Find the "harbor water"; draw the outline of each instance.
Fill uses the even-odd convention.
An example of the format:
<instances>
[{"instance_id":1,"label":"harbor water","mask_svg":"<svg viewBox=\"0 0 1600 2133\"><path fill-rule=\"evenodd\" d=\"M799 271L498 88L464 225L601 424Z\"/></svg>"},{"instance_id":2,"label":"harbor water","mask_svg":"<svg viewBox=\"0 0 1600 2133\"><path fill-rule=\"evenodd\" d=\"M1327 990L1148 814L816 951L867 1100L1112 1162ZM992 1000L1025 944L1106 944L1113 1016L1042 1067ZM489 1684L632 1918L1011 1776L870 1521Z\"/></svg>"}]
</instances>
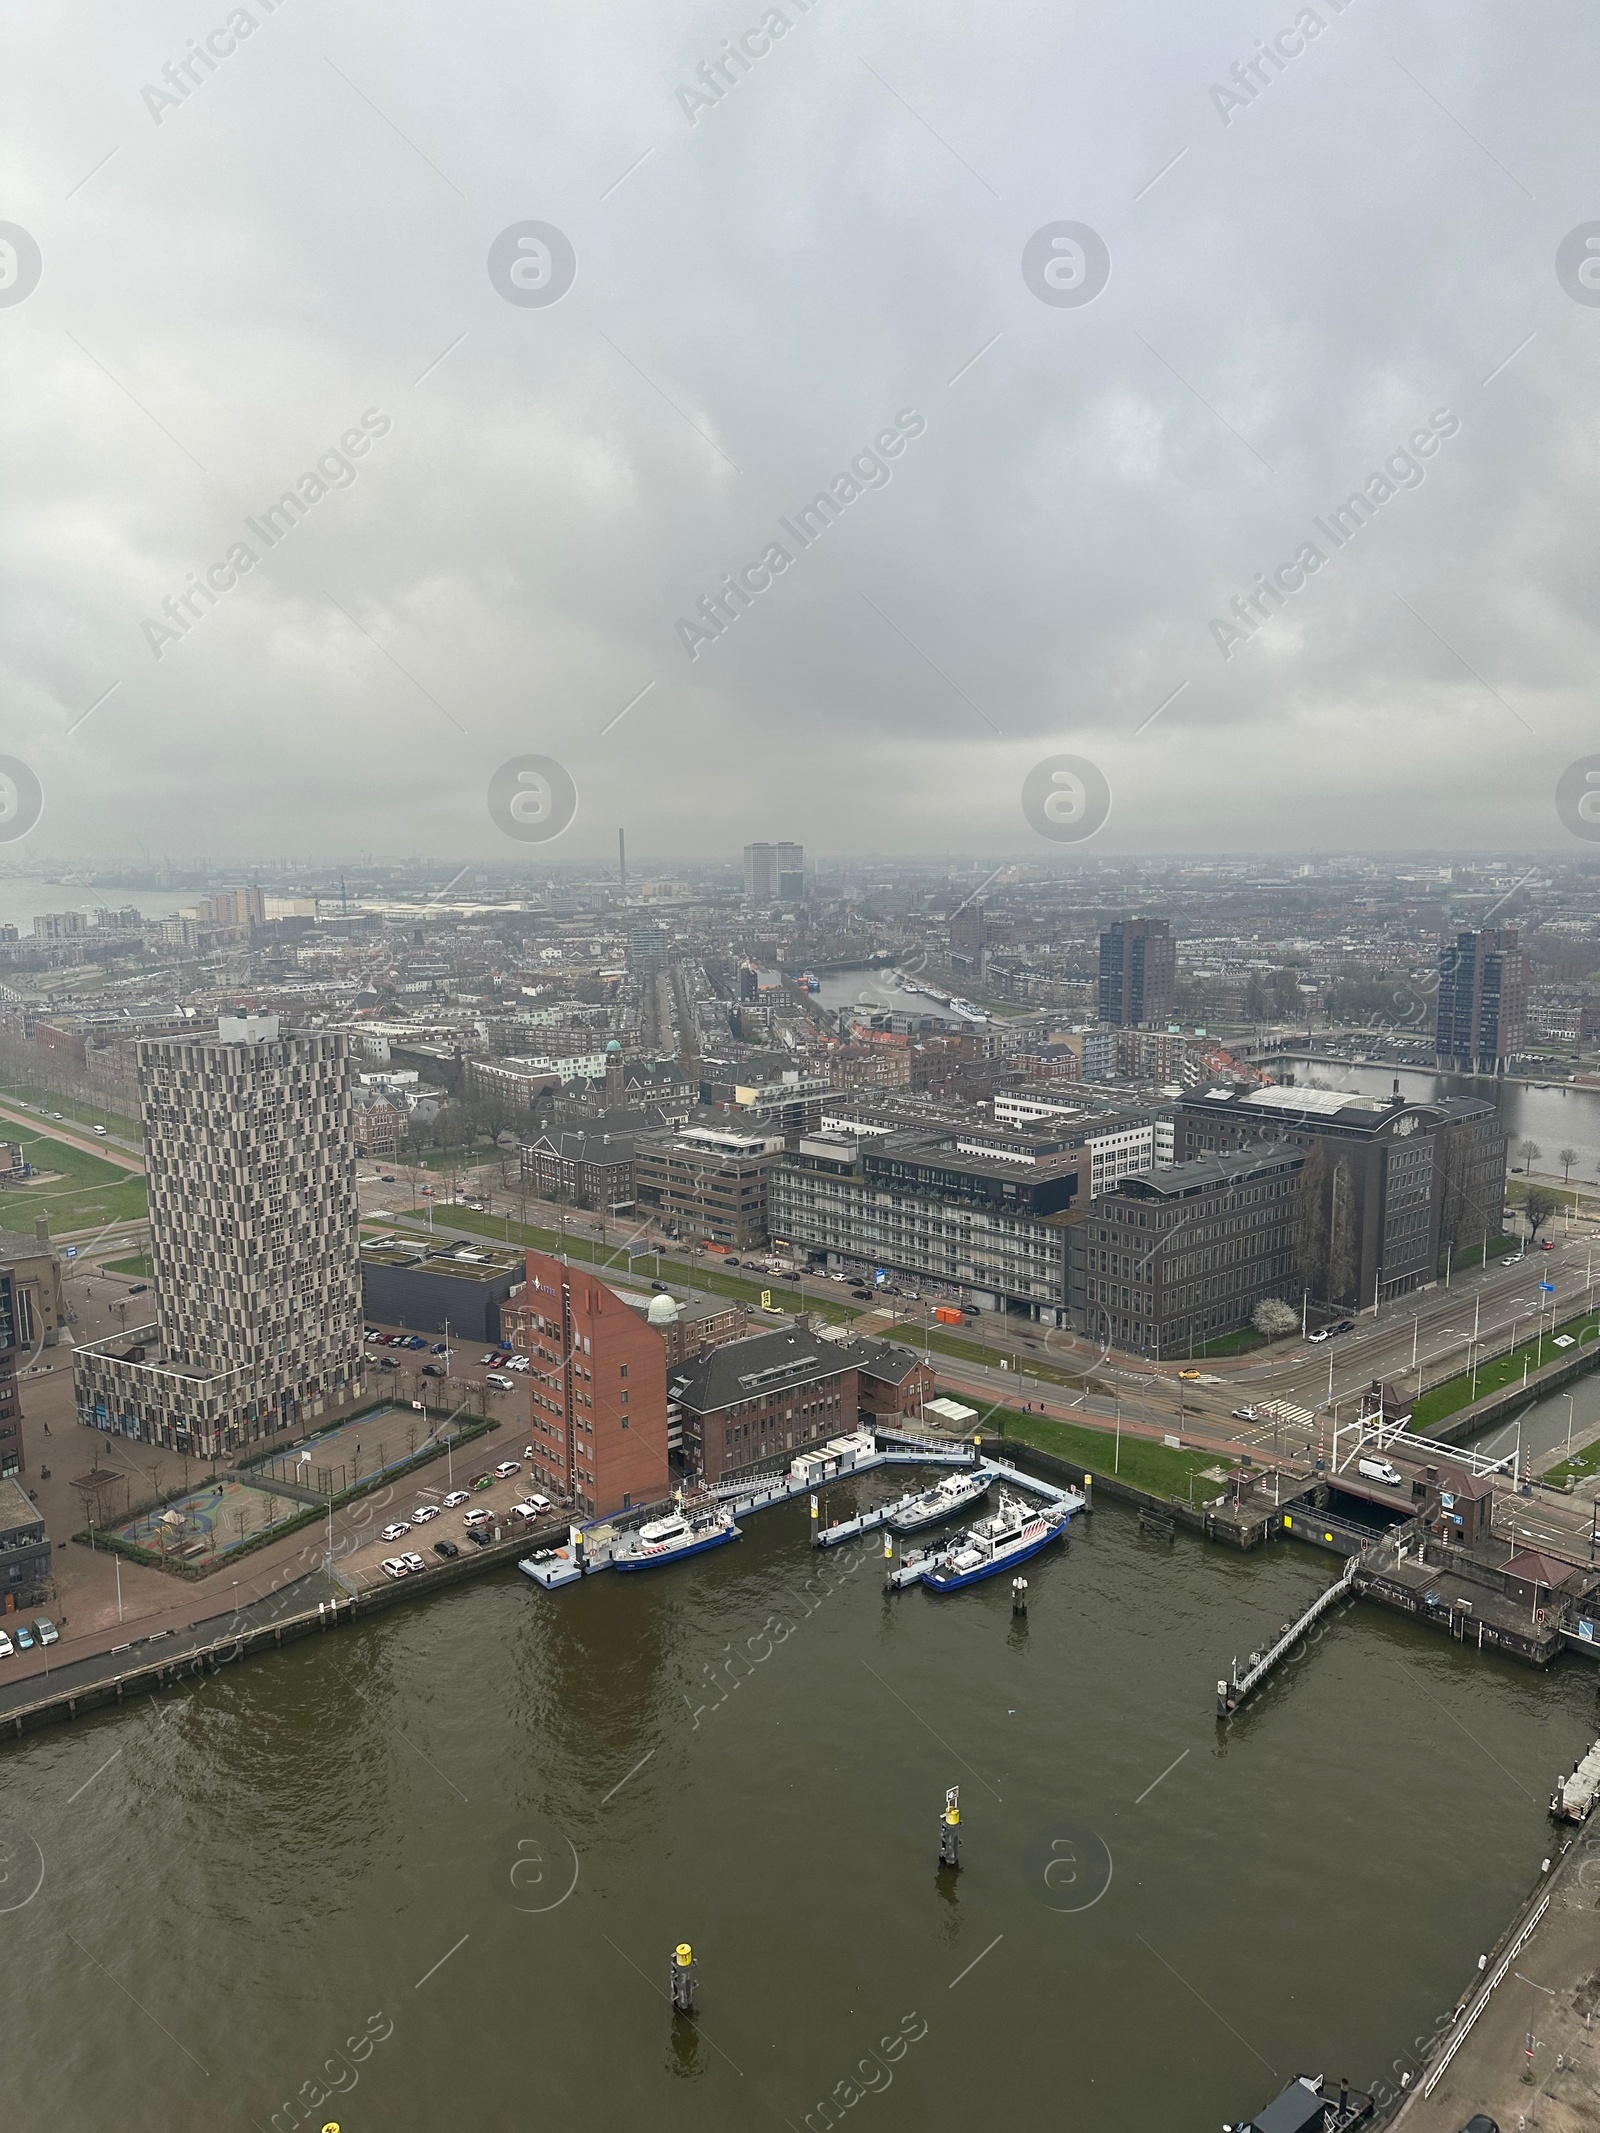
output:
<instances>
[{"instance_id":1,"label":"harbor water","mask_svg":"<svg viewBox=\"0 0 1600 2133\"><path fill-rule=\"evenodd\" d=\"M813 1553L803 1501L749 1518L743 1542L648 1576L602 1576L550 1595L508 1570L135 1706L15 1741L0 1766L8 2123L69 2133L339 2124L349 2133L541 2123L713 2132L865 2122L888 2127L1082 2123L1113 2133L1174 2133L1243 2116L1301 2069L1391 2084L1454 2001L1549 1850L1548 1792L1595 1736L1596 1675L1574 1661L1541 1678L1358 1604L1341 1613L1230 1726L1213 1718L1215 1681L1333 1578L1335 1562L1281 1547L1255 1558L1140 1539L1132 1514L1107 1504L1029 1566L1028 1614L1014 1619L1006 1578L952 1597L882 1592L882 1540ZM667 1999L669 1951L693 1946L699 2014L675 2020ZM962 1870L939 1872L938 1823L947 1786L961 1786ZM828 1519L905 1485L898 1473L829 1492Z\"/></svg>"}]
</instances>

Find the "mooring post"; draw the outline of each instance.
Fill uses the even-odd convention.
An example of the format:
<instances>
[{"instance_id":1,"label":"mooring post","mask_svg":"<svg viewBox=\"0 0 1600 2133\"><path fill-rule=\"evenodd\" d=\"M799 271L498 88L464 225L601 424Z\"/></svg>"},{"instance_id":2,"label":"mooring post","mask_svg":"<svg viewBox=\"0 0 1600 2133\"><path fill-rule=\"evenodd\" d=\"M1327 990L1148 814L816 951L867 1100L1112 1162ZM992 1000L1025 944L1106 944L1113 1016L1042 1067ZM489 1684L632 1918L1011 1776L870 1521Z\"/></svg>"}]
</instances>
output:
<instances>
[{"instance_id":1,"label":"mooring post","mask_svg":"<svg viewBox=\"0 0 1600 2133\"><path fill-rule=\"evenodd\" d=\"M809 1499L810 1509L810 1528L811 1544L814 1548L819 1545L820 1525L820 1510L819 1499L816 1493L812 1492Z\"/></svg>"},{"instance_id":2,"label":"mooring post","mask_svg":"<svg viewBox=\"0 0 1600 2133\"><path fill-rule=\"evenodd\" d=\"M947 1788L944 1811L940 1824L940 1865L959 1870L961 1865L960 1842L959 1786Z\"/></svg>"},{"instance_id":3,"label":"mooring post","mask_svg":"<svg viewBox=\"0 0 1600 2133\"><path fill-rule=\"evenodd\" d=\"M1012 1580L1012 1612L1014 1616L1027 1615L1027 1601L1028 1583L1025 1578L1018 1576Z\"/></svg>"},{"instance_id":4,"label":"mooring post","mask_svg":"<svg viewBox=\"0 0 1600 2133\"><path fill-rule=\"evenodd\" d=\"M887 1593L893 1589L893 1574L894 1542L892 1533L886 1525L884 1532L884 1542L883 1553L885 1565L884 1582L884 1589Z\"/></svg>"},{"instance_id":5,"label":"mooring post","mask_svg":"<svg viewBox=\"0 0 1600 2133\"><path fill-rule=\"evenodd\" d=\"M693 2014L696 1989L697 1967L690 1943L677 1944L670 1959L670 1984L672 2003L676 2013Z\"/></svg>"}]
</instances>

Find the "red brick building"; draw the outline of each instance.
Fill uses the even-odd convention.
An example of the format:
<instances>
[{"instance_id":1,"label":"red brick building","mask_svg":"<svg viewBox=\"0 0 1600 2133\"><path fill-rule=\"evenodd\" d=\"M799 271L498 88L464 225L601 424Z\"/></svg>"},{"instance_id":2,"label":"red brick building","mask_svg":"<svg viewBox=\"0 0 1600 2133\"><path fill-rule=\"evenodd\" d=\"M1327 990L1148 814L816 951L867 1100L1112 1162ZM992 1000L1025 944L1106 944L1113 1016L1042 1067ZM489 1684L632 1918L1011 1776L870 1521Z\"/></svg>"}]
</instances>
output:
<instances>
[{"instance_id":1,"label":"red brick building","mask_svg":"<svg viewBox=\"0 0 1600 2133\"><path fill-rule=\"evenodd\" d=\"M858 1425L858 1371L848 1351L801 1327L793 1332L771 1331L728 1343L701 1354L672 1376L671 1395L680 1429L684 1465L709 1484L756 1469L781 1470L797 1452L855 1431Z\"/></svg>"},{"instance_id":2,"label":"red brick building","mask_svg":"<svg viewBox=\"0 0 1600 2133\"><path fill-rule=\"evenodd\" d=\"M529 1437L534 1485L571 1502L576 1516L593 1517L662 1501L668 1494L666 1349L660 1334L595 1274L537 1250L527 1252L527 1288L514 1310L502 1308L502 1324L516 1347L530 1357Z\"/></svg>"}]
</instances>

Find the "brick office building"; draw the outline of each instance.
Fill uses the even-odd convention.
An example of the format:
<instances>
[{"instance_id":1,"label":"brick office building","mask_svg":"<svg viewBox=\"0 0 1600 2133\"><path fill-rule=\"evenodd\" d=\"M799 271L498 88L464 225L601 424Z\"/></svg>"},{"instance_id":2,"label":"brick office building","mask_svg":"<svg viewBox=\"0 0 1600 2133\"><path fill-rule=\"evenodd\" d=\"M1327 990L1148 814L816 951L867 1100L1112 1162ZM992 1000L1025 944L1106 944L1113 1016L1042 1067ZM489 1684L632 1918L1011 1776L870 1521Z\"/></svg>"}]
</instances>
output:
<instances>
[{"instance_id":1,"label":"brick office building","mask_svg":"<svg viewBox=\"0 0 1600 2133\"><path fill-rule=\"evenodd\" d=\"M858 1369L850 1354L803 1328L792 1332L772 1331L729 1343L703 1354L671 1379L672 1415L681 1430L684 1466L710 1484L760 1468L783 1469L796 1453L857 1429L859 1396Z\"/></svg>"},{"instance_id":2,"label":"brick office building","mask_svg":"<svg viewBox=\"0 0 1600 2133\"><path fill-rule=\"evenodd\" d=\"M529 1356L529 1435L534 1483L572 1503L576 1516L593 1517L660 1502L668 1494L666 1353L661 1334L593 1273L536 1250L527 1252L527 1287L517 1306L502 1310L502 1327L516 1348Z\"/></svg>"}]
</instances>

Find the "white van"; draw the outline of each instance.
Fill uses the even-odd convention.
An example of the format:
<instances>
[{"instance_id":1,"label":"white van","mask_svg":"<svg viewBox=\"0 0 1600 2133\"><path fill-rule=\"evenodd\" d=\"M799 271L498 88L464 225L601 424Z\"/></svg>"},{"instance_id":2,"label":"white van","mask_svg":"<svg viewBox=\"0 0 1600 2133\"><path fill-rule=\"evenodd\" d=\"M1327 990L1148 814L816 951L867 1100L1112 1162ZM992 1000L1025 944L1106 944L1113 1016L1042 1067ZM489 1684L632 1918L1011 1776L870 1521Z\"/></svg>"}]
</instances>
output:
<instances>
[{"instance_id":1,"label":"white van","mask_svg":"<svg viewBox=\"0 0 1600 2133\"><path fill-rule=\"evenodd\" d=\"M501 1372L490 1371L486 1376L485 1382L491 1387L500 1391L509 1391L514 1389L514 1380L509 1376Z\"/></svg>"},{"instance_id":2,"label":"white van","mask_svg":"<svg viewBox=\"0 0 1600 2133\"><path fill-rule=\"evenodd\" d=\"M1399 1486L1403 1479L1401 1473L1388 1460L1361 1458L1358 1462L1358 1472L1363 1478L1389 1486Z\"/></svg>"}]
</instances>

